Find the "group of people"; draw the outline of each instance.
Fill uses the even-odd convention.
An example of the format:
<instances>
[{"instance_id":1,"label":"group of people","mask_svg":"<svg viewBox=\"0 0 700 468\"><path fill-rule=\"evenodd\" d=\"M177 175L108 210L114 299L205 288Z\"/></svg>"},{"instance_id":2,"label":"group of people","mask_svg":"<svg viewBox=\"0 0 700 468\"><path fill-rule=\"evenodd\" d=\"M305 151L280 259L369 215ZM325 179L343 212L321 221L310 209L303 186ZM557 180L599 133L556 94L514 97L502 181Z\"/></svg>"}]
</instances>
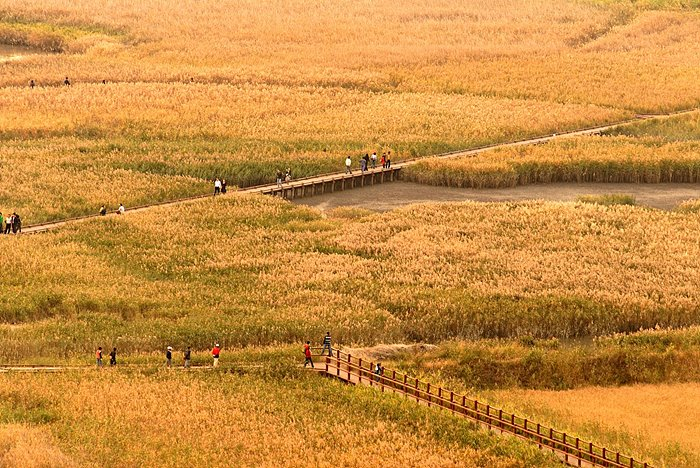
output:
<instances>
[{"instance_id":1,"label":"group of people","mask_svg":"<svg viewBox=\"0 0 700 468\"><path fill-rule=\"evenodd\" d=\"M120 203L119 206L115 212L115 213L119 215L124 214L125 210L124 204ZM99 210L99 214L102 216L106 216L107 212L107 207L103 204Z\"/></svg>"},{"instance_id":2,"label":"group of people","mask_svg":"<svg viewBox=\"0 0 700 468\"><path fill-rule=\"evenodd\" d=\"M359 161L361 173L371 169L376 169L378 157L376 151L371 154L365 154ZM382 154L379 163L383 169L389 169L391 166L391 151ZM352 169L353 163L352 158L349 154L345 161L346 174L352 174Z\"/></svg>"},{"instance_id":3,"label":"group of people","mask_svg":"<svg viewBox=\"0 0 700 468\"><path fill-rule=\"evenodd\" d=\"M66 86L71 86L71 81L67 75L63 81L63 85ZM37 84L33 78L29 82L29 87L33 89L37 86ZM107 84L107 80L103 79L101 84Z\"/></svg>"},{"instance_id":4,"label":"group of people","mask_svg":"<svg viewBox=\"0 0 700 468\"><path fill-rule=\"evenodd\" d=\"M227 192L227 183L225 179L223 180L218 179L220 178L216 178L214 182L214 196L215 196L219 194L226 194Z\"/></svg>"},{"instance_id":5,"label":"group of people","mask_svg":"<svg viewBox=\"0 0 700 468\"><path fill-rule=\"evenodd\" d=\"M278 170L276 172L276 182L278 187L281 187L283 183L287 183L291 181L292 179L292 173L290 168L287 168L285 172L283 173L282 171Z\"/></svg>"},{"instance_id":6,"label":"group of people","mask_svg":"<svg viewBox=\"0 0 700 468\"><path fill-rule=\"evenodd\" d=\"M218 367L220 353L221 349L217 342L211 352L213 360L213 367ZM183 353L184 368L189 368L191 364L191 347L188 346ZM173 352L173 346L167 346L165 355L166 359L166 367L171 368L172 366ZM103 354L102 347L98 347L96 351L96 365L98 368L103 366ZM116 366L117 362L116 359L117 349L115 346L110 353L110 366Z\"/></svg>"},{"instance_id":7,"label":"group of people","mask_svg":"<svg viewBox=\"0 0 700 468\"><path fill-rule=\"evenodd\" d=\"M304 344L304 348L303 350L305 358L304 366L305 368L310 364L312 369L314 367L313 358L312 360L311 344L309 340ZM331 335L329 330L323 338L321 356L325 355L325 352L328 351L328 356L332 356Z\"/></svg>"},{"instance_id":8,"label":"group of people","mask_svg":"<svg viewBox=\"0 0 700 468\"><path fill-rule=\"evenodd\" d=\"M12 233L14 234L21 233L22 225L21 217L15 212L6 216L6 218L0 211L0 234L8 234Z\"/></svg>"}]
</instances>

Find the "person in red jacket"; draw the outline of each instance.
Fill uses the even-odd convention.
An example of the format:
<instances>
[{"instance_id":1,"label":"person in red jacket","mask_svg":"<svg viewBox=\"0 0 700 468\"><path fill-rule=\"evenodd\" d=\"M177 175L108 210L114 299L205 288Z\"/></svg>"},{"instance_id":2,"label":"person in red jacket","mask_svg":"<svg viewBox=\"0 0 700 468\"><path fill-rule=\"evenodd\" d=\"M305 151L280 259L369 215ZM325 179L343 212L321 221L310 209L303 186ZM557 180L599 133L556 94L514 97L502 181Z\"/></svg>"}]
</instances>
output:
<instances>
[{"instance_id":1,"label":"person in red jacket","mask_svg":"<svg viewBox=\"0 0 700 468\"><path fill-rule=\"evenodd\" d=\"M215 346L212 351L213 361L213 367L217 367L218 365L220 352L220 348L218 343L216 343Z\"/></svg>"},{"instance_id":2,"label":"person in red jacket","mask_svg":"<svg viewBox=\"0 0 700 468\"><path fill-rule=\"evenodd\" d=\"M304 352L305 358L304 367L305 369L308 364L311 364L311 367L314 368L314 364L312 360L312 355L310 347L310 341L307 341L305 345L304 346Z\"/></svg>"}]
</instances>

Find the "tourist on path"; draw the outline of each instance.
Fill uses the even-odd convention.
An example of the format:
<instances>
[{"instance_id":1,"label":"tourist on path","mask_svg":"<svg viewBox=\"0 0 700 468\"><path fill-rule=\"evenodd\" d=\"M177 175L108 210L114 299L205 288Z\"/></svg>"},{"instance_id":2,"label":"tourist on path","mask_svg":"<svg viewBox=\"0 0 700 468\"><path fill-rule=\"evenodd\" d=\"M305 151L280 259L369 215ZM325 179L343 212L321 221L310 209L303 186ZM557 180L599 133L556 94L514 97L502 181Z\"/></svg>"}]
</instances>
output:
<instances>
[{"instance_id":1,"label":"tourist on path","mask_svg":"<svg viewBox=\"0 0 700 468\"><path fill-rule=\"evenodd\" d=\"M107 212L105 205L102 205L99 211L99 215L101 216L105 216Z\"/></svg>"},{"instance_id":2,"label":"tourist on path","mask_svg":"<svg viewBox=\"0 0 700 468\"><path fill-rule=\"evenodd\" d=\"M282 187L283 175L281 171L277 169L276 174L276 182L278 187L280 188Z\"/></svg>"},{"instance_id":3,"label":"tourist on path","mask_svg":"<svg viewBox=\"0 0 700 468\"><path fill-rule=\"evenodd\" d=\"M29 85L32 90L35 86L35 81L32 79L31 78Z\"/></svg>"},{"instance_id":4,"label":"tourist on path","mask_svg":"<svg viewBox=\"0 0 700 468\"><path fill-rule=\"evenodd\" d=\"M166 366L169 368L173 367L172 366L172 352L173 348L170 346L168 346L166 352Z\"/></svg>"},{"instance_id":5,"label":"tourist on path","mask_svg":"<svg viewBox=\"0 0 700 468\"><path fill-rule=\"evenodd\" d=\"M116 366L117 363L116 358L117 353L117 349L115 346L112 351L110 353L110 366Z\"/></svg>"},{"instance_id":6,"label":"tourist on path","mask_svg":"<svg viewBox=\"0 0 700 468\"><path fill-rule=\"evenodd\" d=\"M368 154L364 154L366 155L362 158L362 172L368 171L370 159Z\"/></svg>"},{"instance_id":7,"label":"tourist on path","mask_svg":"<svg viewBox=\"0 0 700 468\"><path fill-rule=\"evenodd\" d=\"M65 87L66 86L70 86L71 84L71 83L68 77L66 76L63 83Z\"/></svg>"},{"instance_id":8,"label":"tourist on path","mask_svg":"<svg viewBox=\"0 0 700 468\"><path fill-rule=\"evenodd\" d=\"M222 194L226 194L227 192L227 183L225 179L221 181L221 192Z\"/></svg>"},{"instance_id":9,"label":"tourist on path","mask_svg":"<svg viewBox=\"0 0 700 468\"><path fill-rule=\"evenodd\" d=\"M305 358L304 367L305 369L308 364L310 364L312 368L314 368L314 364L312 360L312 355L310 347L310 341L307 341L305 345L304 346L304 352Z\"/></svg>"},{"instance_id":10,"label":"tourist on path","mask_svg":"<svg viewBox=\"0 0 700 468\"><path fill-rule=\"evenodd\" d=\"M391 151L388 151L386 159L386 168L389 169L390 169L391 165Z\"/></svg>"},{"instance_id":11,"label":"tourist on path","mask_svg":"<svg viewBox=\"0 0 700 468\"><path fill-rule=\"evenodd\" d=\"M13 219L13 215L9 215L5 220L5 228L4 232L5 234L9 234L10 233L12 229Z\"/></svg>"},{"instance_id":12,"label":"tourist on path","mask_svg":"<svg viewBox=\"0 0 700 468\"><path fill-rule=\"evenodd\" d=\"M214 184L214 196L221 193L221 187L222 187L220 179L216 178Z\"/></svg>"},{"instance_id":13,"label":"tourist on path","mask_svg":"<svg viewBox=\"0 0 700 468\"><path fill-rule=\"evenodd\" d=\"M117 214L121 215L124 214L125 210L125 207L120 203L116 213Z\"/></svg>"},{"instance_id":14,"label":"tourist on path","mask_svg":"<svg viewBox=\"0 0 700 468\"><path fill-rule=\"evenodd\" d=\"M346 173L352 174L352 160L350 156L347 156L346 161L345 159Z\"/></svg>"},{"instance_id":15,"label":"tourist on path","mask_svg":"<svg viewBox=\"0 0 700 468\"><path fill-rule=\"evenodd\" d=\"M184 353L184 366L185 368L189 368L190 367L191 357L191 347L190 349L189 345Z\"/></svg>"},{"instance_id":16,"label":"tourist on path","mask_svg":"<svg viewBox=\"0 0 700 468\"><path fill-rule=\"evenodd\" d=\"M99 367L97 368L102 367L103 363L102 358L102 348L100 347L98 347L96 353L96 366Z\"/></svg>"},{"instance_id":17,"label":"tourist on path","mask_svg":"<svg viewBox=\"0 0 700 468\"><path fill-rule=\"evenodd\" d=\"M213 367L217 367L219 363L220 351L221 351L218 343L217 342L212 350L213 363Z\"/></svg>"},{"instance_id":18,"label":"tourist on path","mask_svg":"<svg viewBox=\"0 0 700 468\"><path fill-rule=\"evenodd\" d=\"M292 178L292 173L291 168L287 168L285 174L284 179L287 183L291 182Z\"/></svg>"},{"instance_id":19,"label":"tourist on path","mask_svg":"<svg viewBox=\"0 0 700 468\"><path fill-rule=\"evenodd\" d=\"M324 355L324 354L327 348L328 351L328 356L332 356L331 339L331 335L329 330L324 337L323 340L323 347L320 355Z\"/></svg>"},{"instance_id":20,"label":"tourist on path","mask_svg":"<svg viewBox=\"0 0 700 468\"><path fill-rule=\"evenodd\" d=\"M382 168L386 168L386 154L384 153L382 153L381 161Z\"/></svg>"},{"instance_id":21,"label":"tourist on path","mask_svg":"<svg viewBox=\"0 0 700 468\"><path fill-rule=\"evenodd\" d=\"M374 152L373 152L370 158L371 160L371 168L374 169L376 168L377 160L377 155L376 151Z\"/></svg>"}]
</instances>

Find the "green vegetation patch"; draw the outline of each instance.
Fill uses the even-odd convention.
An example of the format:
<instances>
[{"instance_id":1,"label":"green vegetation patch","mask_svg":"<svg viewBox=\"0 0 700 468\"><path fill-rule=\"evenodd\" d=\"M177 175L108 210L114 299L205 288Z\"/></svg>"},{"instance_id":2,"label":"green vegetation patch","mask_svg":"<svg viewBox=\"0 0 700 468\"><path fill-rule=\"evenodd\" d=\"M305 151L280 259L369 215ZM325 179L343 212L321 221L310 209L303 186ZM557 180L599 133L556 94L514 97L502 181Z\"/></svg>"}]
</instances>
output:
<instances>
[{"instance_id":1,"label":"green vegetation patch","mask_svg":"<svg viewBox=\"0 0 700 468\"><path fill-rule=\"evenodd\" d=\"M594 204L606 206L621 205L625 205L632 206L636 205L636 199L633 195L619 194L604 194L602 195L582 195L577 198L577 202Z\"/></svg>"}]
</instances>

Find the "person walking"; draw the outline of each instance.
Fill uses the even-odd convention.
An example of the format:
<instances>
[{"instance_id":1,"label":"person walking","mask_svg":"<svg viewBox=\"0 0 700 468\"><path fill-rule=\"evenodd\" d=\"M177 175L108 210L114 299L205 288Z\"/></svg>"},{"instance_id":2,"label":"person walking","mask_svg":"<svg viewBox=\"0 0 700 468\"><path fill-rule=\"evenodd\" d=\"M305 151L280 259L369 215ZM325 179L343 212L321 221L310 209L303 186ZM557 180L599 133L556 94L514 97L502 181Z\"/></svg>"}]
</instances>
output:
<instances>
[{"instance_id":1,"label":"person walking","mask_svg":"<svg viewBox=\"0 0 700 468\"><path fill-rule=\"evenodd\" d=\"M32 78L29 83L29 86L32 90L35 86L35 82Z\"/></svg>"},{"instance_id":2,"label":"person walking","mask_svg":"<svg viewBox=\"0 0 700 468\"><path fill-rule=\"evenodd\" d=\"M66 76L63 83L65 87L66 86L70 86L71 84L71 83L68 76Z\"/></svg>"},{"instance_id":3,"label":"person walking","mask_svg":"<svg viewBox=\"0 0 700 468\"><path fill-rule=\"evenodd\" d=\"M368 154L364 154L366 155L363 158L363 172L367 171L369 168L370 158Z\"/></svg>"},{"instance_id":4,"label":"person walking","mask_svg":"<svg viewBox=\"0 0 700 468\"><path fill-rule=\"evenodd\" d=\"M374 169L376 168L377 160L377 154L375 150L370 157L371 163L371 168Z\"/></svg>"},{"instance_id":5,"label":"person walking","mask_svg":"<svg viewBox=\"0 0 700 468\"><path fill-rule=\"evenodd\" d=\"M125 210L125 207L120 203L116 213L117 214L121 215L124 214Z\"/></svg>"},{"instance_id":6,"label":"person walking","mask_svg":"<svg viewBox=\"0 0 700 468\"><path fill-rule=\"evenodd\" d=\"M346 161L345 159L346 173L352 174L352 160L350 156L347 156Z\"/></svg>"},{"instance_id":7,"label":"person walking","mask_svg":"<svg viewBox=\"0 0 700 468\"><path fill-rule=\"evenodd\" d=\"M305 345L304 346L304 352L305 358L304 367L305 369L308 364L310 364L312 368L314 368L314 364L312 359L312 355L310 347L310 341L307 341Z\"/></svg>"},{"instance_id":8,"label":"person walking","mask_svg":"<svg viewBox=\"0 0 700 468\"><path fill-rule=\"evenodd\" d=\"M218 343L217 342L212 350L213 363L213 367L218 367L219 362L220 352L221 351Z\"/></svg>"},{"instance_id":9,"label":"person walking","mask_svg":"<svg viewBox=\"0 0 700 468\"><path fill-rule=\"evenodd\" d=\"M382 153L381 161L382 168L386 168L386 154L384 153Z\"/></svg>"},{"instance_id":10,"label":"person walking","mask_svg":"<svg viewBox=\"0 0 700 468\"><path fill-rule=\"evenodd\" d=\"M21 233L21 219L19 215L15 212L13 212L12 218L12 233L14 234Z\"/></svg>"},{"instance_id":11,"label":"person walking","mask_svg":"<svg viewBox=\"0 0 700 468\"><path fill-rule=\"evenodd\" d=\"M117 363L116 358L117 353L117 349L115 346L112 351L110 353L110 365L111 367L116 366Z\"/></svg>"},{"instance_id":12,"label":"person walking","mask_svg":"<svg viewBox=\"0 0 700 468\"><path fill-rule=\"evenodd\" d=\"M287 168L285 174L284 179L286 183L287 183L291 182L292 178L292 173L291 168Z\"/></svg>"},{"instance_id":13,"label":"person walking","mask_svg":"<svg viewBox=\"0 0 700 468\"><path fill-rule=\"evenodd\" d=\"M391 151L388 151L386 159L386 168L389 169L390 169L391 165Z\"/></svg>"},{"instance_id":14,"label":"person walking","mask_svg":"<svg viewBox=\"0 0 700 468\"><path fill-rule=\"evenodd\" d=\"M103 204L100 209L99 211L99 215L102 216L106 216L107 210L105 205Z\"/></svg>"},{"instance_id":15,"label":"person walking","mask_svg":"<svg viewBox=\"0 0 700 468\"><path fill-rule=\"evenodd\" d=\"M13 217L14 216L10 215L5 219L5 228L4 232L5 234L9 234L11 232L12 228L13 221Z\"/></svg>"},{"instance_id":16,"label":"person walking","mask_svg":"<svg viewBox=\"0 0 700 468\"><path fill-rule=\"evenodd\" d=\"M283 175L281 171L277 169L276 174L276 181L278 188L280 188L282 187Z\"/></svg>"},{"instance_id":17,"label":"person walking","mask_svg":"<svg viewBox=\"0 0 700 468\"><path fill-rule=\"evenodd\" d=\"M97 366L99 368L103 366L102 355L102 348L100 347L98 347L96 353L96 368Z\"/></svg>"},{"instance_id":18,"label":"person walking","mask_svg":"<svg viewBox=\"0 0 700 468\"><path fill-rule=\"evenodd\" d=\"M376 377L375 379L378 383L381 379L382 374L383 376L383 368L381 364L381 363L378 362L375 367L374 372L374 373Z\"/></svg>"},{"instance_id":19,"label":"person walking","mask_svg":"<svg viewBox=\"0 0 700 468\"><path fill-rule=\"evenodd\" d=\"M328 356L332 356L331 339L331 335L329 330L324 337L323 340L323 347L320 355L324 355L324 354L327 348L328 351Z\"/></svg>"},{"instance_id":20,"label":"person walking","mask_svg":"<svg viewBox=\"0 0 700 468\"><path fill-rule=\"evenodd\" d=\"M225 179L221 181L221 192L222 194L226 194L227 192L227 183Z\"/></svg>"},{"instance_id":21,"label":"person walking","mask_svg":"<svg viewBox=\"0 0 700 468\"><path fill-rule=\"evenodd\" d=\"M191 357L191 347L190 349L189 345L184 353L184 366L185 368L189 368L190 367Z\"/></svg>"},{"instance_id":22,"label":"person walking","mask_svg":"<svg viewBox=\"0 0 700 468\"><path fill-rule=\"evenodd\" d=\"M172 352L173 348L170 346L168 346L166 350L166 367L171 368L172 366Z\"/></svg>"},{"instance_id":23,"label":"person walking","mask_svg":"<svg viewBox=\"0 0 700 468\"><path fill-rule=\"evenodd\" d=\"M221 182L219 178L216 178L214 184L214 196L215 196L221 192Z\"/></svg>"}]
</instances>

